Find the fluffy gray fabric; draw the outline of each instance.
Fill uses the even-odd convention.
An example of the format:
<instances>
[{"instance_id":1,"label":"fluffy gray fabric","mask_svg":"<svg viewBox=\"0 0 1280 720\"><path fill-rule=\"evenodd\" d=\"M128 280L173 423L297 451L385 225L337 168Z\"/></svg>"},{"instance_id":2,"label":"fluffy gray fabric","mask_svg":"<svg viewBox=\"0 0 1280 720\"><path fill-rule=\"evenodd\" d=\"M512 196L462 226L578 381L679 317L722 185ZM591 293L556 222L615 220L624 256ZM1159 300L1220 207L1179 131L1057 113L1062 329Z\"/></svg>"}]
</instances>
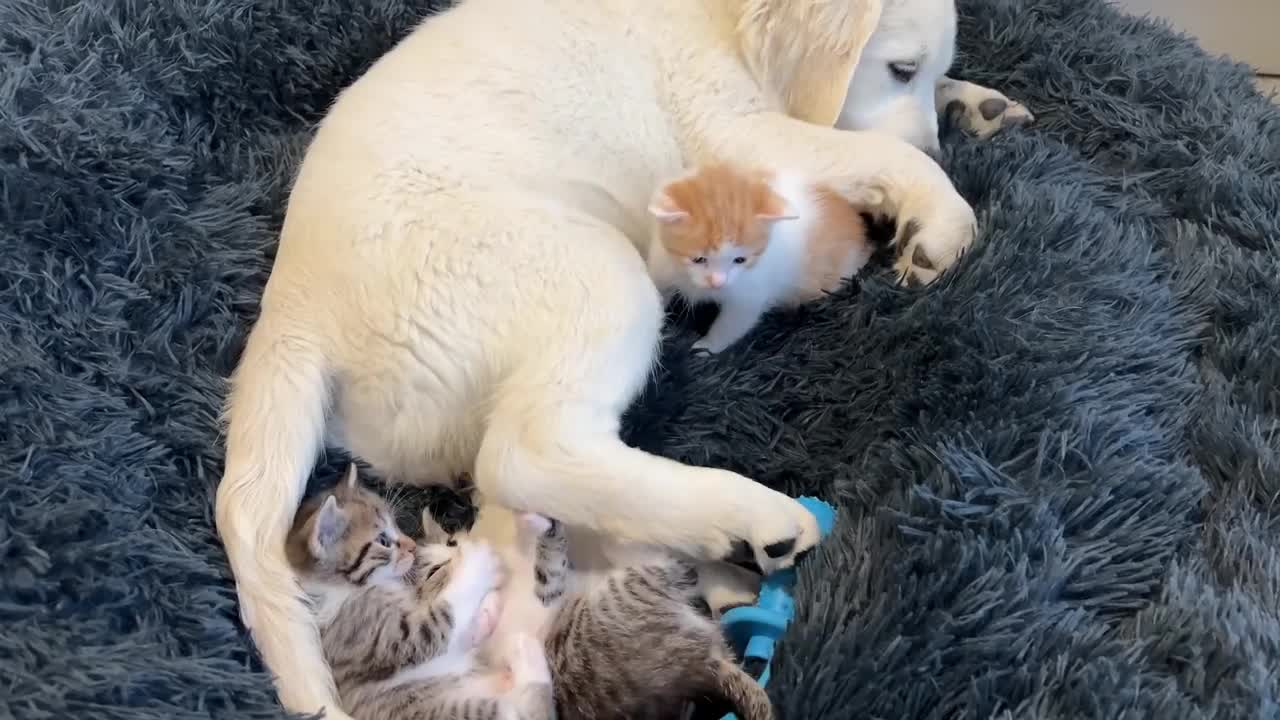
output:
<instances>
[{"instance_id":1,"label":"fluffy gray fabric","mask_svg":"<svg viewBox=\"0 0 1280 720\"><path fill-rule=\"evenodd\" d=\"M781 488L829 497L843 508L839 530L802 571L800 623L783 644L774 688L785 718L1271 718L1280 710L1280 529L1274 508L1280 491L1280 114L1251 88L1246 69L1210 59L1171 32L1121 16L1098 0L963 0L959 74L1026 100L1040 122L983 143L951 136L945 162L981 217L982 240L936 287L899 290L881 273L827 303L771 318L736 351L713 359L688 357L688 325L669 342L659 380L630 417L631 440L683 460L733 467ZM217 417L223 390L266 277L290 177L315 122L338 91L427 12L429 2L13 0L0 4L0 582L0 718L276 718L282 715L238 621L229 569L211 526L211 495L222 465Z\"/></svg>"}]
</instances>

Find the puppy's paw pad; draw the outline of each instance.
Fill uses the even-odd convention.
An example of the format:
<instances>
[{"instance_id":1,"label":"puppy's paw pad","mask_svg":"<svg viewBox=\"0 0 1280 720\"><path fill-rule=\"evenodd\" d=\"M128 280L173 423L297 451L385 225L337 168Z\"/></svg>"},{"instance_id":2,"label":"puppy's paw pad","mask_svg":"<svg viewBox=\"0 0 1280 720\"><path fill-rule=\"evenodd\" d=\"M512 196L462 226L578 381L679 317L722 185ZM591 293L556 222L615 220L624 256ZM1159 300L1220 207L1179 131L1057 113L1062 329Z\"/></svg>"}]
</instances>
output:
<instances>
[{"instance_id":1,"label":"puppy's paw pad","mask_svg":"<svg viewBox=\"0 0 1280 720\"><path fill-rule=\"evenodd\" d=\"M1001 97L990 97L978 103L976 107L970 108L966 116L967 126L980 138L987 138L1004 128L1025 126L1034 122L1034 116L1022 103Z\"/></svg>"},{"instance_id":2,"label":"puppy's paw pad","mask_svg":"<svg viewBox=\"0 0 1280 720\"><path fill-rule=\"evenodd\" d=\"M787 503L786 507L773 506L772 511L782 513L782 517L771 515L767 524L762 516L759 522L752 526L755 531L753 540L737 539L732 542L729 551L721 560L760 575L765 575L793 566L797 559L816 545L820 535L816 518L805 508L793 499L778 495ZM775 528L781 526L788 528L783 531L765 529L771 526Z\"/></svg>"}]
</instances>

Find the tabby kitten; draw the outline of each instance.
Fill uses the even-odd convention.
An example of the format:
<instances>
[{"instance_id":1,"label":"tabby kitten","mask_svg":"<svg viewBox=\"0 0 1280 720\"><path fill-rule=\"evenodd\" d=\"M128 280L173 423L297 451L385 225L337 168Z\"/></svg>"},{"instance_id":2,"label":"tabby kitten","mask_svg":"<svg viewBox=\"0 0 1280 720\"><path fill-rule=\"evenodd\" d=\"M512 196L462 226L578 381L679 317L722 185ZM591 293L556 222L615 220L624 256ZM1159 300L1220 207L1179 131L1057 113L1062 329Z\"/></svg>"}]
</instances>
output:
<instances>
[{"instance_id":1,"label":"tabby kitten","mask_svg":"<svg viewBox=\"0 0 1280 720\"><path fill-rule=\"evenodd\" d=\"M733 711L740 720L772 720L774 711L766 691L735 662L718 624L705 611L693 565L662 555L651 562L615 570L591 588L572 588L564 526L555 521L527 514L520 519L536 538L535 582L538 599L557 610L545 644L554 683L555 702L560 720L664 720L682 717L687 702L704 701L718 716Z\"/></svg>"},{"instance_id":2,"label":"tabby kitten","mask_svg":"<svg viewBox=\"0 0 1280 720\"><path fill-rule=\"evenodd\" d=\"M388 502L360 485L354 464L339 487L303 505L287 540L287 553L316 609L323 649L344 707L356 720L551 720L555 715L547 662L540 643L527 634L515 638L506 657L491 658L480 651L502 613L498 588L504 576L500 561L487 544L449 538L425 513L426 542L421 546L401 533Z\"/></svg>"}]
</instances>

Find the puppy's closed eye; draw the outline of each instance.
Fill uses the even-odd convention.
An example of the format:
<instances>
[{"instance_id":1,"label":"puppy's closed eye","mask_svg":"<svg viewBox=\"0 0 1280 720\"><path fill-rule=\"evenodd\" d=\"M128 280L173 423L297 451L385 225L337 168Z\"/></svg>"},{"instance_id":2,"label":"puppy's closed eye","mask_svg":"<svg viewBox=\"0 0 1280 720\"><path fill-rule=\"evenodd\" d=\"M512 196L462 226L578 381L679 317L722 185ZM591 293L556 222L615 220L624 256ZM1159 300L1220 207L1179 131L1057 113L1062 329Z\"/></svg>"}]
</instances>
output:
<instances>
[{"instance_id":1,"label":"puppy's closed eye","mask_svg":"<svg viewBox=\"0 0 1280 720\"><path fill-rule=\"evenodd\" d=\"M904 84L910 83L918 71L918 63L913 60L911 61L890 62L888 66L891 74L895 80Z\"/></svg>"}]
</instances>

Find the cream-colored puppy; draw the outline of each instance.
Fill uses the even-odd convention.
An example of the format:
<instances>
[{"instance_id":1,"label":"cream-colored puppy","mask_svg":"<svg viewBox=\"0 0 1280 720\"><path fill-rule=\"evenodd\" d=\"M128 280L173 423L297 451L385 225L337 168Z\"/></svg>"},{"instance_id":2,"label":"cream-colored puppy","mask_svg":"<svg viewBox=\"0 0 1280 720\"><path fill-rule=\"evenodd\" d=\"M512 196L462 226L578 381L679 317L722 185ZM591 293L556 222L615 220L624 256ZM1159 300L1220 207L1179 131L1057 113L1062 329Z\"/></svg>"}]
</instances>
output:
<instances>
[{"instance_id":1,"label":"cream-colored puppy","mask_svg":"<svg viewBox=\"0 0 1280 720\"><path fill-rule=\"evenodd\" d=\"M855 203L899 218L904 256L921 256L935 272L952 264L974 238L975 215L928 155L892 135L834 130L857 62L881 15L880 0L649 0L467 0L426 22L342 94L319 129L296 180L261 312L231 382L225 472L216 500L217 523L236 577L243 616L288 708L343 719L313 625L284 556L284 538L323 441L345 447L396 482L440 483L469 468L483 497L505 506L555 517L575 528L625 542L662 547L710 562L727 560L768 572L791 564L818 540L814 518L793 500L733 472L685 465L628 447L618 438L619 418L647 381L660 338L662 306L639 253L647 200L660 180L716 156L798 171L824 181Z\"/></svg>"}]
</instances>

